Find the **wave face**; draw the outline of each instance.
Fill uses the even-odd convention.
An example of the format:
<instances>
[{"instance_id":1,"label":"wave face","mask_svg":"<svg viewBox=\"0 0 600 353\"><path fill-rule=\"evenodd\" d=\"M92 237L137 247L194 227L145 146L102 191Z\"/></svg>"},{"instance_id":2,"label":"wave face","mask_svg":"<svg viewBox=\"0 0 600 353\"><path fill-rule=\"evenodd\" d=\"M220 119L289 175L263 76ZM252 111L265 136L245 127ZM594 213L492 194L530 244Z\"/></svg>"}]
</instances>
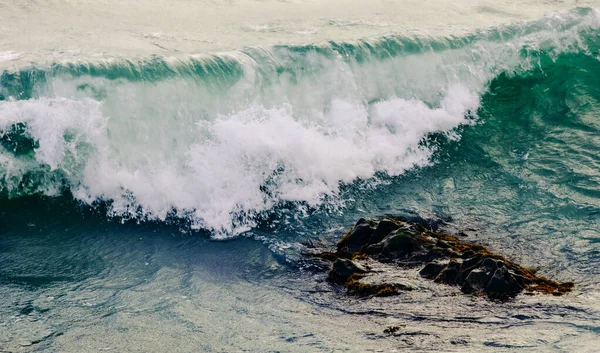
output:
<instances>
[{"instance_id":1,"label":"wave face","mask_svg":"<svg viewBox=\"0 0 600 353\"><path fill-rule=\"evenodd\" d=\"M192 229L209 229L217 238L239 234L280 210L302 213L313 209L342 207L346 198L339 195L345 184L364 189L410 170L430 165L441 140L461 139L461 126L482 122L481 97L503 78L528 77L533 72L556 72L561 66L598 61L600 42L600 12L589 9L579 9L523 25L493 28L466 37L440 38L389 37L352 43L331 43L320 46L274 46L213 55L140 59L115 58L106 60L58 62L50 67L31 67L4 72L0 78L0 191L5 199L37 194L52 196L68 193L83 204L106 206L108 216L124 219L164 221L171 218L186 220Z\"/></svg>"}]
</instances>

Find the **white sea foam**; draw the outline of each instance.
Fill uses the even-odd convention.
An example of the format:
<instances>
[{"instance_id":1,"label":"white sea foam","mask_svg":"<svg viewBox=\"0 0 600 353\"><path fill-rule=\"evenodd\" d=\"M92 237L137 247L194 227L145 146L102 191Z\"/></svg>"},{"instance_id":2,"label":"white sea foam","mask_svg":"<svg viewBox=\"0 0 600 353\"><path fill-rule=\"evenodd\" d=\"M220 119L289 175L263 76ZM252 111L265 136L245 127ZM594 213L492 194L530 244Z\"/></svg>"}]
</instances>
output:
<instances>
[{"instance_id":1,"label":"white sea foam","mask_svg":"<svg viewBox=\"0 0 600 353\"><path fill-rule=\"evenodd\" d=\"M270 209L279 202L301 202L317 207L326 195L335 196L341 183L349 183L358 178L367 179L380 170L395 176L414 166L422 166L428 163L431 151L418 145L429 132L449 130L464 122L465 110L477 108L478 96L460 85L450 88L438 108L430 108L418 100L391 98L369 106L351 99L334 99L319 119L307 120L296 116L291 105L269 108L256 104L234 113L176 128L158 130L164 137L149 141L143 124L137 125L138 133L129 136L130 142L139 146L133 153L112 134L113 129L120 129L103 110L103 103L90 99L42 98L25 101L0 102L0 129L6 130L12 124L19 122L28 124L28 132L40 145L35 151L36 168L61 172L68 181L75 197L89 203L99 200L112 200L112 213L118 216L165 219L173 209L181 213L192 212L195 225L226 234L234 233L254 224L251 216ZM3 168L14 168L18 158L2 162ZM176 147L180 134L192 136ZM57 189L46 184L43 191L53 193Z\"/></svg>"},{"instance_id":2,"label":"white sea foam","mask_svg":"<svg viewBox=\"0 0 600 353\"><path fill-rule=\"evenodd\" d=\"M6 51L4 52L0 52L0 62L5 62L13 60L18 58L20 55L19 53L12 51Z\"/></svg>"}]
</instances>

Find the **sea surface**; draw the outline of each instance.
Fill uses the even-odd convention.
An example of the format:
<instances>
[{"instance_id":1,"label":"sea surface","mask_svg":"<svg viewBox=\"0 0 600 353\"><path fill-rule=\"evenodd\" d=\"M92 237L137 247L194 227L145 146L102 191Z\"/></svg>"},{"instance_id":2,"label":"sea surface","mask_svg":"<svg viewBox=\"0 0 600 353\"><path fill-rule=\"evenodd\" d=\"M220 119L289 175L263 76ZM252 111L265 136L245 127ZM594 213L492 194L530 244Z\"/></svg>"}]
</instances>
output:
<instances>
[{"instance_id":1,"label":"sea surface","mask_svg":"<svg viewBox=\"0 0 600 353\"><path fill-rule=\"evenodd\" d=\"M228 0L125 1L107 0L0 0L0 352L600 352L600 3L593 1L544 1ZM555 280L576 282L575 292L563 297L523 296L504 304L461 294L458 289L412 278L418 290L387 298L353 299L325 281L326 269L303 255L308 244L330 246L360 218L385 215L417 216L437 222L448 232L466 232L469 238ZM388 325L402 328L395 336L383 333Z\"/></svg>"}]
</instances>

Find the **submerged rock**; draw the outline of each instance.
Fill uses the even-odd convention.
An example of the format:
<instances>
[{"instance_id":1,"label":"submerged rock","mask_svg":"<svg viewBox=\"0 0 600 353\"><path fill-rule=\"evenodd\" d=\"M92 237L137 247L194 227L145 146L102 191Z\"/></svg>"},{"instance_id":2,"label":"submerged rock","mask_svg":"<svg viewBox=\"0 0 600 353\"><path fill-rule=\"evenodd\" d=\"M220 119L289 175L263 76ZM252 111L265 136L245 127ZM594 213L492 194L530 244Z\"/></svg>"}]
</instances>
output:
<instances>
[{"instance_id":1,"label":"submerged rock","mask_svg":"<svg viewBox=\"0 0 600 353\"><path fill-rule=\"evenodd\" d=\"M328 281L345 286L349 294L386 296L393 295L405 290L411 290L413 286L382 280L377 283L366 281L365 277L376 271L372 270L373 261L380 263L395 264L395 268L420 267L420 276L440 283L460 286L462 292L470 294L483 295L493 299L504 300L511 298L522 292L529 293L539 292L556 295L560 295L570 292L574 283L559 283L537 275L533 271L508 260L502 256L489 251L481 245L463 241L451 235L436 231L421 223L408 221L400 218L387 217L379 220L360 219L352 229L340 240L334 253L330 252L325 256L315 255L325 259L334 260L333 266L328 276ZM371 261L371 265L360 265L366 261Z\"/></svg>"}]
</instances>

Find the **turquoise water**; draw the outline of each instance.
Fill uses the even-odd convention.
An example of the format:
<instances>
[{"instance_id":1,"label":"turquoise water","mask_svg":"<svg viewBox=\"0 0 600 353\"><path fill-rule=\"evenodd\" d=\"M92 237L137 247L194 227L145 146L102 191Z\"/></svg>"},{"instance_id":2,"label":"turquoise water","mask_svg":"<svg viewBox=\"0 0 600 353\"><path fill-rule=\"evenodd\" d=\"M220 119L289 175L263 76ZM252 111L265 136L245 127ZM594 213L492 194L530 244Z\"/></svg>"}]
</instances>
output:
<instances>
[{"instance_id":1,"label":"turquoise water","mask_svg":"<svg viewBox=\"0 0 600 353\"><path fill-rule=\"evenodd\" d=\"M123 351L280 351L430 349L441 351L460 350L593 351L600 334L598 301L600 252L600 17L595 9L578 9L531 23L493 28L460 37L434 38L393 36L351 43L331 42L325 45L253 47L234 52L210 55L61 61L49 66L31 66L1 73L0 86L0 289L4 300L0 307L0 347L9 351L90 351L104 349ZM451 289L425 285L423 294L408 294L399 302L392 299L355 302L341 296L324 281L324 274L300 255L306 242L333 242L358 218L385 214L412 215L444 221L450 231L465 230L474 239L554 279L576 282L576 292L565 298L526 297L509 304L493 304L479 298L457 298ZM381 331L391 324L406 325L418 333L389 339Z\"/></svg>"}]
</instances>

